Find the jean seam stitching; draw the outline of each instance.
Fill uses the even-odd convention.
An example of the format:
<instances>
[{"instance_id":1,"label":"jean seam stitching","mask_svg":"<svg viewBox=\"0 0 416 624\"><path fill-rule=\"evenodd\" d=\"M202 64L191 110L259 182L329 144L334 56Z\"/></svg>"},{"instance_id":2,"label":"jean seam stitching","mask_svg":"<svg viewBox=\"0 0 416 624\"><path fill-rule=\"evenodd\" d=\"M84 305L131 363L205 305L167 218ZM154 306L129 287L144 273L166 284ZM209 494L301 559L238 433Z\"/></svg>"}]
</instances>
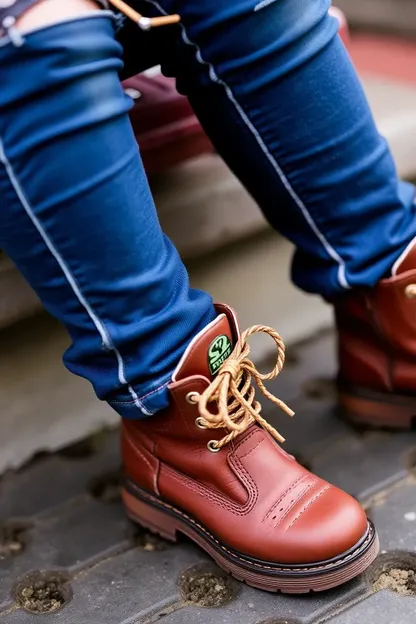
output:
<instances>
[{"instance_id":1,"label":"jean seam stitching","mask_svg":"<svg viewBox=\"0 0 416 624\"><path fill-rule=\"evenodd\" d=\"M0 161L4 166L10 182L22 207L54 258L66 278L68 283L79 302L84 308L97 330L102 340L104 347L115 354L118 366L118 381L123 385L127 386L135 404L141 411L148 415L151 415L142 404L135 391L125 378L124 363L120 353L114 344L105 323L99 318L83 294L77 282L70 269L59 252L53 241L34 212L28 199L15 173L11 163L7 158L2 139L0 138Z\"/></svg>"},{"instance_id":2,"label":"jean seam stitching","mask_svg":"<svg viewBox=\"0 0 416 624\"><path fill-rule=\"evenodd\" d=\"M91 14L83 14L79 16L73 16L42 26L29 30L23 30L22 36L26 37L51 28L75 21L82 21L91 19L102 18L103 16L110 17L111 19L116 21L116 15L111 9L101 9L97 8L97 10L92 11ZM0 48L13 43L11 37L7 34L0 37Z\"/></svg>"},{"instance_id":3,"label":"jean seam stitching","mask_svg":"<svg viewBox=\"0 0 416 624\"><path fill-rule=\"evenodd\" d=\"M171 380L171 376L169 374L169 379L153 390L142 396L138 397L140 401L142 401L147 398L160 391L168 386ZM134 401L112 400L108 401L112 405L130 405L134 403ZM154 414L156 412L150 412L148 409L150 415Z\"/></svg>"},{"instance_id":4,"label":"jean seam stitching","mask_svg":"<svg viewBox=\"0 0 416 624\"><path fill-rule=\"evenodd\" d=\"M345 262L319 229L312 216L308 210L304 202L295 190L274 156L272 154L256 128L236 98L230 86L222 79L218 76L212 63L203 59L201 50L197 44L189 39L184 25L180 23L182 38L185 44L195 48L196 52L196 58L199 63L208 67L210 80L224 88L228 98L234 105L243 122L248 128L254 137L266 157L276 172L287 191L297 205L306 221L322 245L329 256L333 260L338 264L338 282L343 289L351 289L346 277L346 266ZM158 9L164 16L168 13L154 0L143 0Z\"/></svg>"},{"instance_id":5,"label":"jean seam stitching","mask_svg":"<svg viewBox=\"0 0 416 624\"><path fill-rule=\"evenodd\" d=\"M271 4L277 1L278 0L262 0L254 7L254 11L256 12L262 10L262 9L267 7Z\"/></svg>"}]
</instances>

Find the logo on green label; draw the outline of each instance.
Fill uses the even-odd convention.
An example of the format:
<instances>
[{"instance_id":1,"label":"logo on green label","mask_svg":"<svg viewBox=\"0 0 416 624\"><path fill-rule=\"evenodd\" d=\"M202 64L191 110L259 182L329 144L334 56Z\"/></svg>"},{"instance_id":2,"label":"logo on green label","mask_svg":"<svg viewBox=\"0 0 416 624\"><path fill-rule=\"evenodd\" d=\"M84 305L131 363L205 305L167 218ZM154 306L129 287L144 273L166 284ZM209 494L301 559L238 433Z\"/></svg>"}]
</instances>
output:
<instances>
[{"instance_id":1,"label":"logo on green label","mask_svg":"<svg viewBox=\"0 0 416 624\"><path fill-rule=\"evenodd\" d=\"M231 340L225 335L220 335L212 342L208 350L208 362L209 368L211 375L215 375L220 367L226 359L230 356L232 349Z\"/></svg>"}]
</instances>

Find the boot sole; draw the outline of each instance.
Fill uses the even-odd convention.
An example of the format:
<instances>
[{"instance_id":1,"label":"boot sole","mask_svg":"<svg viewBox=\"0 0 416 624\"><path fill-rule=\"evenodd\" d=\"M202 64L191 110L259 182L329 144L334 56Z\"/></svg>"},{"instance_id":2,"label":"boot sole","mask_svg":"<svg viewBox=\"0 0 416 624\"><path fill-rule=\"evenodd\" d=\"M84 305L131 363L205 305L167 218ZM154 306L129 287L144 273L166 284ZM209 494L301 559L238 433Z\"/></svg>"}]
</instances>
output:
<instances>
[{"instance_id":1,"label":"boot sole","mask_svg":"<svg viewBox=\"0 0 416 624\"><path fill-rule=\"evenodd\" d=\"M391 394L368 390L354 386L349 386L340 382L338 388L338 392L339 402L344 416L350 421L356 424L374 428L383 428L395 430L412 430L416 421L416 397L395 394Z\"/></svg>"},{"instance_id":2,"label":"boot sole","mask_svg":"<svg viewBox=\"0 0 416 624\"><path fill-rule=\"evenodd\" d=\"M296 594L325 591L345 583L364 572L375 559L379 551L379 540L373 525L369 520L366 533L356 546L347 552L332 560L302 565L292 565L273 563L254 559L230 548L217 539L192 517L140 488L128 479L122 490L122 496L127 515L132 521L172 542L177 542L179 533L185 535L208 553L222 569L238 580L242 581L255 588L271 592L278 592Z\"/></svg>"}]
</instances>

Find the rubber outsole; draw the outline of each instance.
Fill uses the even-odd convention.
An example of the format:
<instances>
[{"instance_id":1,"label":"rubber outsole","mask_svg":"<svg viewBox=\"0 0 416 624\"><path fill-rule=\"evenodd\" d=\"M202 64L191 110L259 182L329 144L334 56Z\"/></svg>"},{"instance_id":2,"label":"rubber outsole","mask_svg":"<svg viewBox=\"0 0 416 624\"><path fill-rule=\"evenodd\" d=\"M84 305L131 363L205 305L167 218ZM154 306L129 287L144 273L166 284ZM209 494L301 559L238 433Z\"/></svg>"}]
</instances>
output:
<instances>
[{"instance_id":1,"label":"rubber outsole","mask_svg":"<svg viewBox=\"0 0 416 624\"><path fill-rule=\"evenodd\" d=\"M346 419L357 425L373 428L379 428L395 430L411 430L414 426L416 422L416 396L409 396L379 392L366 389L354 386L350 386L340 383L338 389L339 404Z\"/></svg>"},{"instance_id":2,"label":"rubber outsole","mask_svg":"<svg viewBox=\"0 0 416 624\"><path fill-rule=\"evenodd\" d=\"M270 592L295 593L304 593L325 591L345 583L364 572L371 564L379 553L378 535L369 520L366 533L353 549L332 560L302 565L279 564L256 560L234 550L219 541L192 517L169 504L143 490L128 479L122 491L122 495L127 515L132 521L170 541L176 542L179 534L185 535L197 544L211 556L221 568L238 580L244 582L253 587Z\"/></svg>"}]
</instances>

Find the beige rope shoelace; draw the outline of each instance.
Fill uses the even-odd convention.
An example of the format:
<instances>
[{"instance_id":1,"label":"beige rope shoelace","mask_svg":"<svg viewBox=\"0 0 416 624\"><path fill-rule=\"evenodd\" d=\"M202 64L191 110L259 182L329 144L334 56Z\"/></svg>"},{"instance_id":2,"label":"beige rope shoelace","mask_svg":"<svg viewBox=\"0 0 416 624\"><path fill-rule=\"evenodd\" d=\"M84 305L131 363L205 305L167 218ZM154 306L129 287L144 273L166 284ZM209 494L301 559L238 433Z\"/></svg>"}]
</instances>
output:
<instances>
[{"instance_id":1,"label":"beige rope shoelace","mask_svg":"<svg viewBox=\"0 0 416 624\"><path fill-rule=\"evenodd\" d=\"M216 452L246 430L255 421L279 442L284 442L284 437L261 416L261 405L255 398L254 382L265 396L287 414L292 417L294 413L285 403L270 393L264 385L264 381L275 379L283 368L285 360L285 348L282 338L274 329L261 325L255 325L243 332L229 358L222 364L216 377L204 392L194 398L198 405L200 416L197 420L198 427L209 429L225 428L231 432L219 441L213 440L208 443L209 451ZM262 374L258 371L252 361L248 358L250 347L247 341L248 337L256 333L265 333L273 339L277 347L277 363L270 373ZM210 408L213 404L217 404L218 412L212 412Z\"/></svg>"}]
</instances>

